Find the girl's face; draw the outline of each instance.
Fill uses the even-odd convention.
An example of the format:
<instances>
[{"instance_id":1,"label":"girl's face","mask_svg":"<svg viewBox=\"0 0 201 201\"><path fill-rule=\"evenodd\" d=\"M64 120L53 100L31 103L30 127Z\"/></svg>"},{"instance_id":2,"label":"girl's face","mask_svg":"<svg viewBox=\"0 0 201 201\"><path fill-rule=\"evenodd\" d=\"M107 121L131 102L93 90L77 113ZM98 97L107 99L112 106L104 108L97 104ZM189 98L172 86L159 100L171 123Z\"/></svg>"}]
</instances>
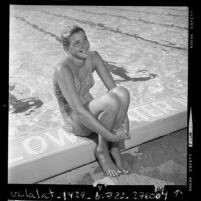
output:
<instances>
[{"instance_id":1,"label":"girl's face","mask_svg":"<svg viewBox=\"0 0 201 201\"><path fill-rule=\"evenodd\" d=\"M71 55L80 59L86 59L88 57L89 53L90 45L86 35L83 31L78 31L80 32L74 33L74 34L70 36L69 40L70 42L69 49L68 47L69 51L69 52Z\"/></svg>"}]
</instances>

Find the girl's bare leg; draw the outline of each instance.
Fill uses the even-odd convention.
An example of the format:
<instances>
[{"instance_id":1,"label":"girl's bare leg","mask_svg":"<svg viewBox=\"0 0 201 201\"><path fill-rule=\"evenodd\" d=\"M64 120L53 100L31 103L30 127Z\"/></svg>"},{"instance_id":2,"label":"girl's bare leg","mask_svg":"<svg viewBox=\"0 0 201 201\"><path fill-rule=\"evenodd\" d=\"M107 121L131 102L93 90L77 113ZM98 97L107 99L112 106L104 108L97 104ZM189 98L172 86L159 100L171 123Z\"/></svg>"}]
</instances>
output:
<instances>
[{"instance_id":1,"label":"girl's bare leg","mask_svg":"<svg viewBox=\"0 0 201 201\"><path fill-rule=\"evenodd\" d=\"M117 129L121 127L122 124L127 116L127 113L130 101L130 95L127 89L123 87L117 87L112 90L111 89L111 93L115 93L118 97L121 103L119 112L114 125L113 128L113 129ZM116 143L111 143L111 154L116 164L119 169L125 172L127 172L127 169L125 164L121 157L120 150L120 143L118 142Z\"/></svg>"},{"instance_id":2,"label":"girl's bare leg","mask_svg":"<svg viewBox=\"0 0 201 201\"><path fill-rule=\"evenodd\" d=\"M118 99L117 95L110 93L107 94L99 98L92 100L87 106L87 108L101 123L103 125L109 130L112 130L113 128L114 123L119 113L120 104L120 100ZM120 172L119 170L112 160L109 154L108 145L108 143L106 139L100 135L98 135L98 142L97 151L104 166L104 169L107 175L112 176L117 176ZM76 116L75 115L73 121L74 127L73 125L74 131L75 133L80 136L86 136L92 133L92 131L87 128L80 122Z\"/></svg>"},{"instance_id":3,"label":"girl's bare leg","mask_svg":"<svg viewBox=\"0 0 201 201\"><path fill-rule=\"evenodd\" d=\"M98 145L97 150L101 159L102 163L104 164L106 169L108 169L108 175L112 176L116 176L119 172L120 173L118 169L111 159L108 148L108 143L106 139L100 135L98 135ZM116 112L117 110L116 109L112 111L110 110L112 109L107 109L107 110L101 113L98 117L99 121L109 130L112 130L113 125L116 118L117 112Z\"/></svg>"}]
</instances>

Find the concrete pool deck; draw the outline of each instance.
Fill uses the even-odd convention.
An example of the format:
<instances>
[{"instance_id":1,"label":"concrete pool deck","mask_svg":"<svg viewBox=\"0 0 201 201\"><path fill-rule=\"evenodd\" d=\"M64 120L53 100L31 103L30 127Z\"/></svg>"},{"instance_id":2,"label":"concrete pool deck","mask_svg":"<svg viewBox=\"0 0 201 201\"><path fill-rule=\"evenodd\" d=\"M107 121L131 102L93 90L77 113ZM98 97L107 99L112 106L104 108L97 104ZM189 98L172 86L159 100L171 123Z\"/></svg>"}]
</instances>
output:
<instances>
[{"instance_id":1,"label":"concrete pool deck","mask_svg":"<svg viewBox=\"0 0 201 201\"><path fill-rule=\"evenodd\" d=\"M58 37L65 26L76 24L84 28L91 43L91 49L96 50L100 53L117 84L128 88L131 94L131 103L129 109L129 117L131 121L131 140L125 142L125 150L130 149L150 140L172 133L187 126L187 112L188 36L188 9L184 7L113 7L68 6L16 6L12 5L10 10L9 89L9 182L14 183L34 183L62 173L94 161L93 150L97 136L89 138L78 138L71 133L68 126L64 126L58 108L55 98L52 92L52 75L54 68L58 62L65 55ZM99 77L94 73L96 83L91 92L94 97L102 95L106 91ZM79 157L81 152L83 156Z\"/></svg>"},{"instance_id":2,"label":"concrete pool deck","mask_svg":"<svg viewBox=\"0 0 201 201\"><path fill-rule=\"evenodd\" d=\"M187 129L183 129L169 135L147 142L138 147L132 148L126 151L122 152L123 159L127 161L130 172L128 175L121 175L117 177L107 177L102 171L100 167L97 162L93 162L89 164L83 166L66 172L45 180L38 182L38 184L67 184L90 185L104 184L107 185L154 185L157 187L162 187L165 185L187 185L187 142L186 144L187 136Z\"/></svg>"}]
</instances>

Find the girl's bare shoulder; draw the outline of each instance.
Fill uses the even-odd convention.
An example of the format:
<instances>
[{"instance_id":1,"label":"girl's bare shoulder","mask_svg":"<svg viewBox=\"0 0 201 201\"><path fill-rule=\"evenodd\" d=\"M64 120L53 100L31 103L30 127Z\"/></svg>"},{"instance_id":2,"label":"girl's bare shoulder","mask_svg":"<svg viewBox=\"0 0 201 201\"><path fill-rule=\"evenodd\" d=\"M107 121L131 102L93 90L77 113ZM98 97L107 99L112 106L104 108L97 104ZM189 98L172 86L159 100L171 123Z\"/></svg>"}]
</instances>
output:
<instances>
[{"instance_id":1,"label":"girl's bare shoulder","mask_svg":"<svg viewBox=\"0 0 201 201\"><path fill-rule=\"evenodd\" d=\"M100 54L96 51L91 51L90 54L93 60L96 60L99 55Z\"/></svg>"},{"instance_id":2,"label":"girl's bare shoulder","mask_svg":"<svg viewBox=\"0 0 201 201\"><path fill-rule=\"evenodd\" d=\"M101 62L102 59L100 55L97 51L91 51L91 57L92 65L93 69L95 69L98 63Z\"/></svg>"},{"instance_id":3,"label":"girl's bare shoulder","mask_svg":"<svg viewBox=\"0 0 201 201\"><path fill-rule=\"evenodd\" d=\"M54 77L56 80L60 79L65 75L72 76L72 72L70 71L69 66L67 59L64 59L58 63L55 68L54 73Z\"/></svg>"}]
</instances>

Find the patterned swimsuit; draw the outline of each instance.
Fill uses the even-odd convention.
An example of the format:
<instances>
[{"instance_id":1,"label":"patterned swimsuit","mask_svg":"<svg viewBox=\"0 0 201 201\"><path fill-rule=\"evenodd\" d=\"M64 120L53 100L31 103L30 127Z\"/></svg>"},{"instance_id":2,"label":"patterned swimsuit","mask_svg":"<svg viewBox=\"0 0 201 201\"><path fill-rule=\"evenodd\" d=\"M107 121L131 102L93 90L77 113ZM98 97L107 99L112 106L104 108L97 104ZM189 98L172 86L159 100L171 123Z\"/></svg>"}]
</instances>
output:
<instances>
[{"instance_id":1,"label":"patterned swimsuit","mask_svg":"<svg viewBox=\"0 0 201 201\"><path fill-rule=\"evenodd\" d=\"M74 85L78 94L79 94L81 100L84 105L86 104L93 99L92 95L90 94L89 89L94 85L94 81L92 69L91 56L91 51L86 61L87 75L86 79L81 82L79 80L75 74L73 72L74 80ZM59 105L60 111L65 122L69 120L69 119L72 120L73 118L74 112L72 108L63 95L58 83L54 78L53 82L53 85L54 93L57 99Z\"/></svg>"}]
</instances>

